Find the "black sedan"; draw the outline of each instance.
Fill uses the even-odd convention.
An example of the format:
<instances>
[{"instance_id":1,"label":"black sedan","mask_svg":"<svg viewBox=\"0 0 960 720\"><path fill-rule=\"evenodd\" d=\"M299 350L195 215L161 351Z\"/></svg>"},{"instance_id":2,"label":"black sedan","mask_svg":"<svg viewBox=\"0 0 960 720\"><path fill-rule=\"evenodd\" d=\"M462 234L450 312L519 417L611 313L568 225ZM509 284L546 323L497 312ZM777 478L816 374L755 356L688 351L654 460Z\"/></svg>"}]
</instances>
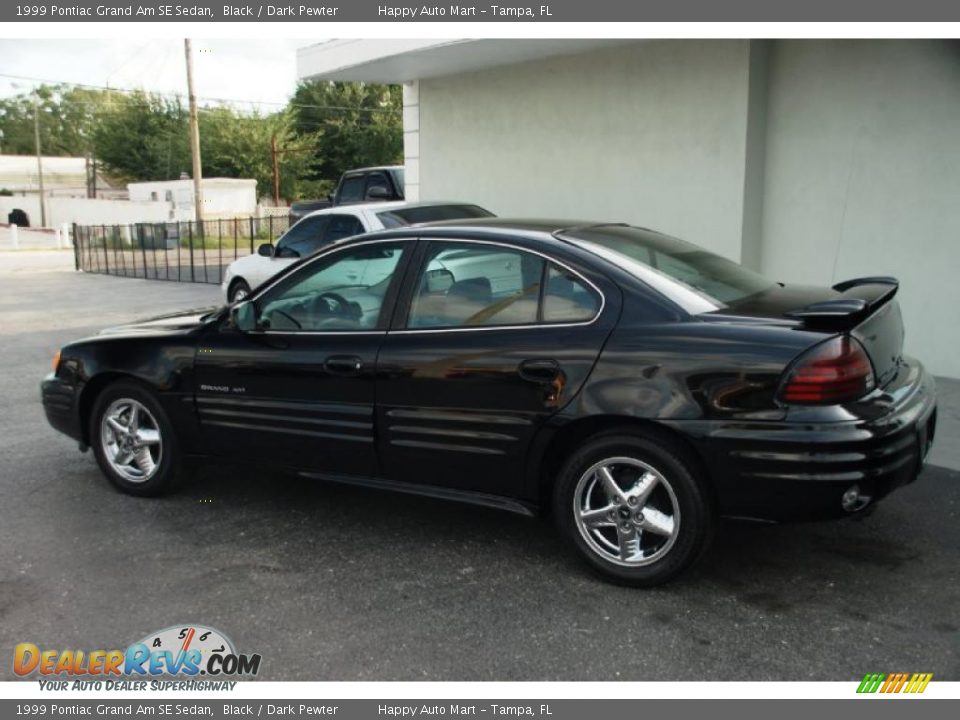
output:
<instances>
[{"instance_id":1,"label":"black sedan","mask_svg":"<svg viewBox=\"0 0 960 720\"><path fill-rule=\"evenodd\" d=\"M389 230L351 239L296 264L232 307L166 317L110 330L63 348L41 390L49 423L94 451L103 472L119 490L151 496L171 489L190 457L213 456L274 465L309 477L470 502L526 514L548 511L579 556L609 579L642 587L663 582L690 564L706 548L716 516L776 521L861 514L895 488L916 479L934 436L936 413L933 383L920 364L902 354L903 328L893 278L861 278L826 288L784 286L690 244L652 231L623 225L484 219Z\"/></svg>"}]
</instances>

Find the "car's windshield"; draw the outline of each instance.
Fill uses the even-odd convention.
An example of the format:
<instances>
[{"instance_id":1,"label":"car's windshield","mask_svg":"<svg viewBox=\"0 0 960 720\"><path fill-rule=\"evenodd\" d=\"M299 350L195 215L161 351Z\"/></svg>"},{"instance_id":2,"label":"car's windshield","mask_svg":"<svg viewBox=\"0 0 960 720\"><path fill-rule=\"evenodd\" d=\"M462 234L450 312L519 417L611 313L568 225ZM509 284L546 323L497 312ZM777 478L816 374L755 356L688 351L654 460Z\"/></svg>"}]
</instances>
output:
<instances>
[{"instance_id":1,"label":"car's windshield","mask_svg":"<svg viewBox=\"0 0 960 720\"><path fill-rule=\"evenodd\" d=\"M317 215L304 218L289 228L281 237L277 243L276 252L276 257L302 257L317 249L323 229L328 220L327 216Z\"/></svg>"},{"instance_id":2,"label":"car's windshield","mask_svg":"<svg viewBox=\"0 0 960 720\"><path fill-rule=\"evenodd\" d=\"M473 218L492 217L492 213L476 205L462 204L441 204L398 208L381 212L376 215L386 228L391 228L414 224L447 220L455 220Z\"/></svg>"},{"instance_id":3,"label":"car's windshield","mask_svg":"<svg viewBox=\"0 0 960 720\"><path fill-rule=\"evenodd\" d=\"M762 276L738 264L687 242L649 230L629 226L610 225L583 228L563 233L565 237L581 247L613 262L661 292L692 313L709 312L725 307L772 287L774 283Z\"/></svg>"}]
</instances>

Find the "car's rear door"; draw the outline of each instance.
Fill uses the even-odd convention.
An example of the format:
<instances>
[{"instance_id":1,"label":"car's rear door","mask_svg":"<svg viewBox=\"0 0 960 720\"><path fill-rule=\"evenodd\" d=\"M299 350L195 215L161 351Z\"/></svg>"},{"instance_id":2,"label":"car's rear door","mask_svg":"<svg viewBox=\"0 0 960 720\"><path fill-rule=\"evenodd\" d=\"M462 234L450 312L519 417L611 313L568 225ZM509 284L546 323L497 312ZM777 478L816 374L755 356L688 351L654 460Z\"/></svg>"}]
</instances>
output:
<instances>
[{"instance_id":1,"label":"car's rear door","mask_svg":"<svg viewBox=\"0 0 960 720\"><path fill-rule=\"evenodd\" d=\"M516 497L520 493L526 456L532 440L541 425L575 396L589 374L613 324L619 301L608 303L600 286L569 266L538 253L508 243L448 239L423 241L409 272L391 330L382 343L378 361L377 392L378 446L384 473L389 480Z\"/></svg>"}]
</instances>

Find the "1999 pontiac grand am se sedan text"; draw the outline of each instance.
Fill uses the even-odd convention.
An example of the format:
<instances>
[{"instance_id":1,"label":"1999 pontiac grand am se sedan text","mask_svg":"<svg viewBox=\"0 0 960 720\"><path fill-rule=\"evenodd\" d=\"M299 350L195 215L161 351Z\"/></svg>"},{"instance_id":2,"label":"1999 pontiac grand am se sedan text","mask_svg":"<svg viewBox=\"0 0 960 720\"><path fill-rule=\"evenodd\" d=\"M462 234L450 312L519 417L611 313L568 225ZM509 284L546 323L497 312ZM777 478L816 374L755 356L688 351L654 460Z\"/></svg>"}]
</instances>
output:
<instances>
[{"instance_id":1,"label":"1999 pontiac grand am se sedan text","mask_svg":"<svg viewBox=\"0 0 960 720\"><path fill-rule=\"evenodd\" d=\"M918 362L902 355L903 329L893 278L854 279L828 288L783 286L695 246L648 230L622 225L511 221L490 218L394 229L350 239L300 261L232 307L170 316L113 329L63 347L41 389L49 423L93 451L110 482L131 495L155 495L172 487L188 457L211 456L276 465L310 477L467 501L528 514L548 510L573 549L606 578L642 587L664 582L690 564L707 545L717 515L770 520L841 517L860 513L894 489L915 479L934 437L936 414L933 382Z\"/></svg>"}]
</instances>

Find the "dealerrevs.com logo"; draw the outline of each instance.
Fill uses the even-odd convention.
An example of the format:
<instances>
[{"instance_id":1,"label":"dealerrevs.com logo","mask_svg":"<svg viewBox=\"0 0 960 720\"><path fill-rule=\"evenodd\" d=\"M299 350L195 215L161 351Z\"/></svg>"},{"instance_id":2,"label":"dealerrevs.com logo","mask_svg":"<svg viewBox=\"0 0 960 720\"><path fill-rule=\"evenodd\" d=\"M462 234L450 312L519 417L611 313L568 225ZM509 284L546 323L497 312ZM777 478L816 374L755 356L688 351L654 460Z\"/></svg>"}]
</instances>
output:
<instances>
[{"instance_id":1,"label":"dealerrevs.com logo","mask_svg":"<svg viewBox=\"0 0 960 720\"><path fill-rule=\"evenodd\" d=\"M36 673L46 677L68 677L74 680L86 675L92 678L127 678L169 676L190 677L203 676L222 677L255 676L260 670L261 654L238 654L231 641L215 629L198 625L170 626L122 649L107 649L83 650L42 648L36 644L27 642L16 645L14 652L14 674L23 677Z\"/></svg>"}]
</instances>

